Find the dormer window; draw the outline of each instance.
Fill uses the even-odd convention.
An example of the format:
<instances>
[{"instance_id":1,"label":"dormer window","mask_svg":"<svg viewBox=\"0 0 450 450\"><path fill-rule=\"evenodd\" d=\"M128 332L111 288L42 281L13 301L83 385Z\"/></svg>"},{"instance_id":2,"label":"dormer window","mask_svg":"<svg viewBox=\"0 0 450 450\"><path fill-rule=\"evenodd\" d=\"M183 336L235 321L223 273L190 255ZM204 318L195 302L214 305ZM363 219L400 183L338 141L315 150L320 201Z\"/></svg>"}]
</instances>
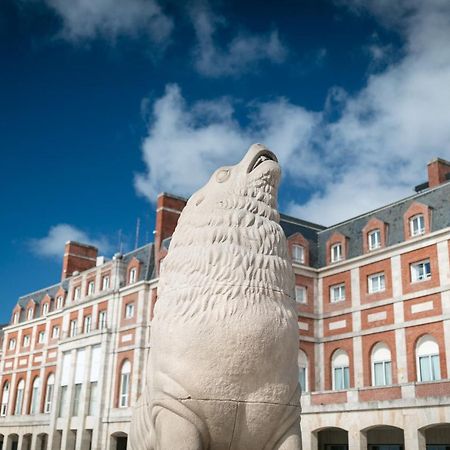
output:
<instances>
[{"instance_id":1,"label":"dormer window","mask_svg":"<svg viewBox=\"0 0 450 450\"><path fill-rule=\"evenodd\" d=\"M34 314L33 308L29 308L27 312L27 318L28 320L32 320L33 318L33 312Z\"/></svg>"},{"instance_id":2,"label":"dormer window","mask_svg":"<svg viewBox=\"0 0 450 450\"><path fill-rule=\"evenodd\" d=\"M74 300L79 300L81 297L81 288L82 287L78 286L74 289Z\"/></svg>"},{"instance_id":3,"label":"dormer window","mask_svg":"<svg viewBox=\"0 0 450 450\"><path fill-rule=\"evenodd\" d=\"M304 257L304 247L300 245L296 244L293 244L291 248L292 258L293 262L300 263L304 263L305 258Z\"/></svg>"},{"instance_id":4,"label":"dormer window","mask_svg":"<svg viewBox=\"0 0 450 450\"><path fill-rule=\"evenodd\" d=\"M424 216L423 214L419 214L410 218L410 230L411 236L417 236L421 235L425 233L425 221Z\"/></svg>"},{"instance_id":5,"label":"dormer window","mask_svg":"<svg viewBox=\"0 0 450 450\"><path fill-rule=\"evenodd\" d=\"M43 306L42 311L42 315L45 316L47 315L48 311L48 305L49 307L48 303L45 303Z\"/></svg>"},{"instance_id":6,"label":"dormer window","mask_svg":"<svg viewBox=\"0 0 450 450\"><path fill-rule=\"evenodd\" d=\"M376 229L368 233L368 244L369 250L373 250L377 249L381 247L381 233L380 229Z\"/></svg>"},{"instance_id":7,"label":"dormer window","mask_svg":"<svg viewBox=\"0 0 450 450\"><path fill-rule=\"evenodd\" d=\"M136 282L136 278L137 272L136 268L132 268L129 272L129 284L132 284Z\"/></svg>"},{"instance_id":8,"label":"dormer window","mask_svg":"<svg viewBox=\"0 0 450 450\"><path fill-rule=\"evenodd\" d=\"M57 299L57 309L61 309L62 308L64 303L64 299L63 296L58 296Z\"/></svg>"},{"instance_id":9,"label":"dormer window","mask_svg":"<svg viewBox=\"0 0 450 450\"><path fill-rule=\"evenodd\" d=\"M337 262L342 260L343 258L342 244L340 243L336 243L331 246L331 262Z\"/></svg>"},{"instance_id":10,"label":"dormer window","mask_svg":"<svg viewBox=\"0 0 450 450\"><path fill-rule=\"evenodd\" d=\"M90 281L88 284L87 295L89 295L89 296L94 294L95 288L95 283L94 281Z\"/></svg>"}]
</instances>

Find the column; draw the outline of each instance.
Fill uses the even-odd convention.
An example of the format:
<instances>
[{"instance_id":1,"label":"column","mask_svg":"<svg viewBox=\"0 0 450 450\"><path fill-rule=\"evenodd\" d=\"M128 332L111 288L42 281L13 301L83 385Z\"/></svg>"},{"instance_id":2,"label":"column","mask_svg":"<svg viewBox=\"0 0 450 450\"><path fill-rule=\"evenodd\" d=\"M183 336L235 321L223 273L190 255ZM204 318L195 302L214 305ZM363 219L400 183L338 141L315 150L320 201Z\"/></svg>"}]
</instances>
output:
<instances>
[{"instance_id":1,"label":"column","mask_svg":"<svg viewBox=\"0 0 450 450\"><path fill-rule=\"evenodd\" d=\"M19 435L18 438L17 449L20 450L24 450L23 446L24 442L24 438L23 435Z\"/></svg>"},{"instance_id":2,"label":"column","mask_svg":"<svg viewBox=\"0 0 450 450\"><path fill-rule=\"evenodd\" d=\"M324 391L325 383L324 345L323 343L319 343L315 345L315 381L316 385L314 390L311 386L311 391L315 390ZM317 306L316 312L319 318L316 323L315 332L315 336L317 340L323 338L323 300L324 302L323 293L323 278L318 278L317 283L317 301L315 302Z\"/></svg>"},{"instance_id":3,"label":"column","mask_svg":"<svg viewBox=\"0 0 450 450\"><path fill-rule=\"evenodd\" d=\"M83 380L80 397L78 412L78 421L79 427L78 429L75 449L78 450L89 448L89 441L91 437L91 430L86 430L85 425L86 417L89 411L90 383L90 375L92 360L92 346L85 347L85 368L83 376Z\"/></svg>"},{"instance_id":4,"label":"column","mask_svg":"<svg viewBox=\"0 0 450 450\"><path fill-rule=\"evenodd\" d=\"M348 438L349 450L367 450L367 438L366 434L361 431L357 428L356 429L352 428L348 431Z\"/></svg>"},{"instance_id":5,"label":"column","mask_svg":"<svg viewBox=\"0 0 450 450\"><path fill-rule=\"evenodd\" d=\"M417 429L417 424L413 417L411 417L410 420L406 421L406 427L404 430L404 439L406 446L407 450L426 450L426 442L425 437L423 432Z\"/></svg>"},{"instance_id":6,"label":"column","mask_svg":"<svg viewBox=\"0 0 450 450\"><path fill-rule=\"evenodd\" d=\"M317 433L311 432L306 432L302 430L302 450L318 450L318 437Z\"/></svg>"}]
</instances>

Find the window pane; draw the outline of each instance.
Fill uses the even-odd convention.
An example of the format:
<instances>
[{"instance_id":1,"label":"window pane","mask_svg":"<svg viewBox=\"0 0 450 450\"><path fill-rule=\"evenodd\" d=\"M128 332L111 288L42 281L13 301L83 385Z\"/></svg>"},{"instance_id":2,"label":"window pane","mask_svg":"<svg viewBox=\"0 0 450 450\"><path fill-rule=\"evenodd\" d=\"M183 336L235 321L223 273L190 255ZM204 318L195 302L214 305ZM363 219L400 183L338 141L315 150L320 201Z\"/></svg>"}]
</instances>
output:
<instances>
[{"instance_id":1,"label":"window pane","mask_svg":"<svg viewBox=\"0 0 450 450\"><path fill-rule=\"evenodd\" d=\"M304 367L300 367L299 370L299 381L301 388L302 392L305 392L306 390L306 368Z\"/></svg>"},{"instance_id":2,"label":"window pane","mask_svg":"<svg viewBox=\"0 0 450 450\"><path fill-rule=\"evenodd\" d=\"M340 390L343 389L343 383L342 368L335 368L334 371L335 388L336 390Z\"/></svg>"},{"instance_id":3,"label":"window pane","mask_svg":"<svg viewBox=\"0 0 450 450\"><path fill-rule=\"evenodd\" d=\"M343 388L345 389L349 388L350 384L349 371L349 367L345 367L343 368L344 374L344 384Z\"/></svg>"},{"instance_id":4,"label":"window pane","mask_svg":"<svg viewBox=\"0 0 450 450\"><path fill-rule=\"evenodd\" d=\"M374 385L376 386L380 386L384 385L383 362L379 362L374 364Z\"/></svg>"},{"instance_id":5,"label":"window pane","mask_svg":"<svg viewBox=\"0 0 450 450\"><path fill-rule=\"evenodd\" d=\"M419 357L419 359L420 381L430 381L431 379L431 372L430 361L428 356Z\"/></svg>"},{"instance_id":6,"label":"window pane","mask_svg":"<svg viewBox=\"0 0 450 450\"><path fill-rule=\"evenodd\" d=\"M431 378L434 380L439 380L441 379L440 370L440 366L439 355L434 355L432 356L431 357L431 364L433 377Z\"/></svg>"},{"instance_id":7,"label":"window pane","mask_svg":"<svg viewBox=\"0 0 450 450\"><path fill-rule=\"evenodd\" d=\"M391 362L389 361L384 363L385 365L385 384L387 385L391 385L392 383L392 371Z\"/></svg>"}]
</instances>

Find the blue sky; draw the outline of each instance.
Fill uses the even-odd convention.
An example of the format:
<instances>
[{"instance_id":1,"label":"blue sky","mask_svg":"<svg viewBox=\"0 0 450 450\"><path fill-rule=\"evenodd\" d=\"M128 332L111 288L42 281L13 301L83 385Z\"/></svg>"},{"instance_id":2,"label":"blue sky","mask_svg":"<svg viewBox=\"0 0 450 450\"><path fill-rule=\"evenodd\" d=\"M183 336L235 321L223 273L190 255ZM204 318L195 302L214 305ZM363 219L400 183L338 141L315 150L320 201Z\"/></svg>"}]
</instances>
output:
<instances>
[{"instance_id":1,"label":"blue sky","mask_svg":"<svg viewBox=\"0 0 450 450\"><path fill-rule=\"evenodd\" d=\"M282 211L323 224L331 224L410 194L412 187L426 179L425 164L435 156L450 158L450 3L446 0L327 0L260 2L243 1L71 0L3 0L0 5L0 197L1 203L0 322L7 321L18 296L59 281L64 241L72 238L96 244L106 256L118 251L120 233L126 250L133 248L136 219L141 218L141 244L152 238L155 193L165 191L187 196L200 186L216 166L237 162L251 142L263 142L278 153L284 172L279 204Z\"/></svg>"}]
</instances>

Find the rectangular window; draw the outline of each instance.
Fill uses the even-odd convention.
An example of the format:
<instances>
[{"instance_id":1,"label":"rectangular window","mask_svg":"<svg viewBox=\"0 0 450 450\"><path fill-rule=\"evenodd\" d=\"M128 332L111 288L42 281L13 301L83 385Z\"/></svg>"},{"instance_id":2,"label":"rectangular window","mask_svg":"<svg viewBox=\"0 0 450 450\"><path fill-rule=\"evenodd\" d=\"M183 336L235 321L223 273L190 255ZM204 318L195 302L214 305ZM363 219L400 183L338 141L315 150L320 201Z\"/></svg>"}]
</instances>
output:
<instances>
[{"instance_id":1,"label":"rectangular window","mask_svg":"<svg viewBox=\"0 0 450 450\"><path fill-rule=\"evenodd\" d=\"M74 289L74 300L79 300L81 297L81 288L82 287L78 286Z\"/></svg>"},{"instance_id":2,"label":"rectangular window","mask_svg":"<svg viewBox=\"0 0 450 450\"><path fill-rule=\"evenodd\" d=\"M379 228L368 233L368 242L369 250L373 250L381 247L381 230L380 232Z\"/></svg>"},{"instance_id":3,"label":"rectangular window","mask_svg":"<svg viewBox=\"0 0 450 450\"><path fill-rule=\"evenodd\" d=\"M89 333L91 330L91 324L92 320L91 315L87 315L89 316L85 316L84 321L84 326L83 324L84 332L85 333Z\"/></svg>"},{"instance_id":4,"label":"rectangular window","mask_svg":"<svg viewBox=\"0 0 450 450\"><path fill-rule=\"evenodd\" d=\"M90 281L88 284L87 296L88 294L89 296L94 294L95 287L95 283L94 281Z\"/></svg>"},{"instance_id":5,"label":"rectangular window","mask_svg":"<svg viewBox=\"0 0 450 450\"><path fill-rule=\"evenodd\" d=\"M343 301L345 301L345 284L338 284L340 285L335 285L330 287L330 301L333 303Z\"/></svg>"},{"instance_id":6,"label":"rectangular window","mask_svg":"<svg viewBox=\"0 0 450 450\"><path fill-rule=\"evenodd\" d=\"M383 361L381 362L376 362L373 364L374 378L374 386L384 386L392 384L391 371L391 361Z\"/></svg>"},{"instance_id":7,"label":"rectangular window","mask_svg":"<svg viewBox=\"0 0 450 450\"><path fill-rule=\"evenodd\" d=\"M430 278L431 276L431 271L430 260L428 259L423 261L411 264L410 266L411 276L411 280L412 282L416 282L423 281Z\"/></svg>"},{"instance_id":8,"label":"rectangular window","mask_svg":"<svg viewBox=\"0 0 450 450\"><path fill-rule=\"evenodd\" d=\"M29 308L28 311L27 316L28 320L34 319L33 318L33 308Z\"/></svg>"},{"instance_id":9,"label":"rectangular window","mask_svg":"<svg viewBox=\"0 0 450 450\"><path fill-rule=\"evenodd\" d=\"M307 389L306 382L306 367L299 367L299 382L301 389L302 392L306 392L306 387Z\"/></svg>"},{"instance_id":10,"label":"rectangular window","mask_svg":"<svg viewBox=\"0 0 450 450\"><path fill-rule=\"evenodd\" d=\"M440 368L439 355L428 355L419 357L420 381L436 381L441 379Z\"/></svg>"},{"instance_id":11,"label":"rectangular window","mask_svg":"<svg viewBox=\"0 0 450 450\"><path fill-rule=\"evenodd\" d=\"M416 215L410 219L410 230L411 236L417 236L421 235L425 233L425 229L424 216L422 215Z\"/></svg>"},{"instance_id":12,"label":"rectangular window","mask_svg":"<svg viewBox=\"0 0 450 450\"><path fill-rule=\"evenodd\" d=\"M66 406L67 400L67 391L68 387L69 386L65 385L60 387L60 394L58 412L58 417L62 417L67 413L66 409L67 405Z\"/></svg>"},{"instance_id":13,"label":"rectangular window","mask_svg":"<svg viewBox=\"0 0 450 450\"><path fill-rule=\"evenodd\" d=\"M292 260L295 262L300 263L304 263L304 247L300 245L295 244L293 245L292 246Z\"/></svg>"},{"instance_id":14,"label":"rectangular window","mask_svg":"<svg viewBox=\"0 0 450 450\"><path fill-rule=\"evenodd\" d=\"M134 315L134 305L133 303L129 303L126 305L125 312L125 317L128 318L132 318Z\"/></svg>"},{"instance_id":15,"label":"rectangular window","mask_svg":"<svg viewBox=\"0 0 450 450\"><path fill-rule=\"evenodd\" d=\"M39 389L38 385L33 385L32 390L32 397L30 409L30 414L35 414L38 412L39 394Z\"/></svg>"},{"instance_id":16,"label":"rectangular window","mask_svg":"<svg viewBox=\"0 0 450 450\"><path fill-rule=\"evenodd\" d=\"M334 371L334 389L337 390L341 390L348 389L350 384L349 381L349 367L337 367L333 369Z\"/></svg>"},{"instance_id":17,"label":"rectangular window","mask_svg":"<svg viewBox=\"0 0 450 450\"><path fill-rule=\"evenodd\" d=\"M99 312L98 323L98 328L101 329L101 330L106 328L107 324L107 312L105 311L101 311Z\"/></svg>"},{"instance_id":18,"label":"rectangular window","mask_svg":"<svg viewBox=\"0 0 450 450\"><path fill-rule=\"evenodd\" d=\"M58 296L57 301L57 309L61 309L63 306L64 298L62 296Z\"/></svg>"},{"instance_id":19,"label":"rectangular window","mask_svg":"<svg viewBox=\"0 0 450 450\"><path fill-rule=\"evenodd\" d=\"M368 276L368 293L372 293L381 292L385 290L385 277L384 273L377 273L379 274L375 274Z\"/></svg>"},{"instance_id":20,"label":"rectangular window","mask_svg":"<svg viewBox=\"0 0 450 450\"><path fill-rule=\"evenodd\" d=\"M49 304L47 303L46 302L43 306L42 313L43 316L46 316L48 312L48 308Z\"/></svg>"},{"instance_id":21,"label":"rectangular window","mask_svg":"<svg viewBox=\"0 0 450 450\"><path fill-rule=\"evenodd\" d=\"M132 284L136 282L136 275L137 273L136 268L132 268L129 273L129 284Z\"/></svg>"},{"instance_id":22,"label":"rectangular window","mask_svg":"<svg viewBox=\"0 0 450 450\"><path fill-rule=\"evenodd\" d=\"M28 335L24 336L23 343L23 347L29 347L30 343L30 337L31 336Z\"/></svg>"},{"instance_id":23,"label":"rectangular window","mask_svg":"<svg viewBox=\"0 0 450 450\"><path fill-rule=\"evenodd\" d=\"M74 385L73 403L72 408L72 416L78 416L79 414L80 401L82 384L80 383Z\"/></svg>"},{"instance_id":24,"label":"rectangular window","mask_svg":"<svg viewBox=\"0 0 450 450\"><path fill-rule=\"evenodd\" d=\"M331 246L331 262L335 262L339 261L343 259L342 246L343 245L339 243Z\"/></svg>"},{"instance_id":25,"label":"rectangular window","mask_svg":"<svg viewBox=\"0 0 450 450\"><path fill-rule=\"evenodd\" d=\"M97 382L91 382L90 385L89 399L88 410L88 415L92 416L96 414L97 410L97 391L98 385L97 387Z\"/></svg>"},{"instance_id":26,"label":"rectangular window","mask_svg":"<svg viewBox=\"0 0 450 450\"><path fill-rule=\"evenodd\" d=\"M295 298L297 303L301 303L303 304L307 303L307 290L305 286L295 286Z\"/></svg>"},{"instance_id":27,"label":"rectangular window","mask_svg":"<svg viewBox=\"0 0 450 450\"><path fill-rule=\"evenodd\" d=\"M48 384L47 386L45 399L44 412L46 413L50 413L51 411L52 399L53 395L53 391L54 385L52 384Z\"/></svg>"},{"instance_id":28,"label":"rectangular window","mask_svg":"<svg viewBox=\"0 0 450 450\"><path fill-rule=\"evenodd\" d=\"M70 327L69 336L72 337L76 336L77 334L77 321L75 320L71 320L70 323Z\"/></svg>"},{"instance_id":29,"label":"rectangular window","mask_svg":"<svg viewBox=\"0 0 450 450\"><path fill-rule=\"evenodd\" d=\"M52 339L55 339L59 337L59 326L53 326L52 331Z\"/></svg>"},{"instance_id":30,"label":"rectangular window","mask_svg":"<svg viewBox=\"0 0 450 450\"><path fill-rule=\"evenodd\" d=\"M45 333L44 331L40 331L38 335L38 343L44 343L45 339Z\"/></svg>"},{"instance_id":31,"label":"rectangular window","mask_svg":"<svg viewBox=\"0 0 450 450\"><path fill-rule=\"evenodd\" d=\"M120 399L119 406L122 407L128 407L128 396L129 382L129 378L130 374L128 373L125 373L121 374L121 384Z\"/></svg>"},{"instance_id":32,"label":"rectangular window","mask_svg":"<svg viewBox=\"0 0 450 450\"><path fill-rule=\"evenodd\" d=\"M110 286L110 279L109 275L104 275L102 279L102 290L108 290Z\"/></svg>"},{"instance_id":33,"label":"rectangular window","mask_svg":"<svg viewBox=\"0 0 450 450\"><path fill-rule=\"evenodd\" d=\"M17 389L16 400L15 410L14 414L17 415L21 415L22 413L23 394L24 392L23 388L19 388Z\"/></svg>"},{"instance_id":34,"label":"rectangular window","mask_svg":"<svg viewBox=\"0 0 450 450\"><path fill-rule=\"evenodd\" d=\"M9 350L14 350L16 346L16 340L14 339L10 339L9 344Z\"/></svg>"}]
</instances>

